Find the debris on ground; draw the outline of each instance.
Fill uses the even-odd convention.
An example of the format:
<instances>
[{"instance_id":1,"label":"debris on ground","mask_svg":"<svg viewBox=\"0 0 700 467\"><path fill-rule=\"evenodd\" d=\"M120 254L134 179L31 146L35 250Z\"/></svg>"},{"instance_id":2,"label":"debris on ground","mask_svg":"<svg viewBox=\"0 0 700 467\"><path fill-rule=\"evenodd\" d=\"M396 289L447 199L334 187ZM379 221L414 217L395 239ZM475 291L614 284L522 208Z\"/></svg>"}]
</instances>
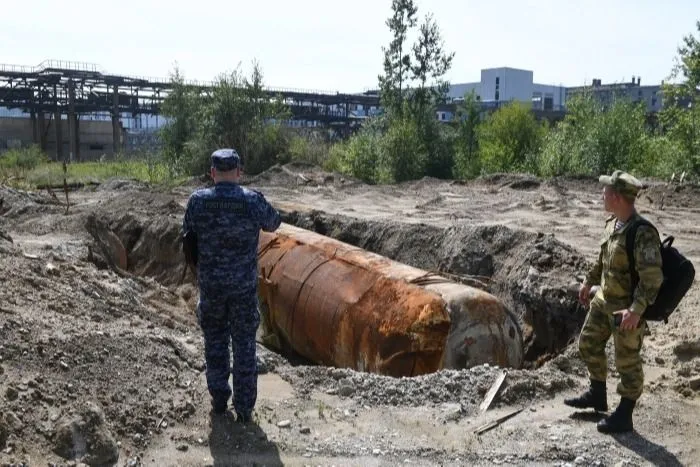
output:
<instances>
[{"instance_id":1,"label":"debris on ground","mask_svg":"<svg viewBox=\"0 0 700 467\"><path fill-rule=\"evenodd\" d=\"M443 371L412 378L395 378L340 368L314 366L294 355L281 355L258 344L259 392L253 422L245 425L211 415L205 373L203 342L194 311L198 298L193 276L185 268L179 238L184 207L192 190L207 183L197 178L172 189L155 189L139 183L115 180L70 191L71 211L44 190L35 192L0 188L0 465L146 465L294 464L541 465L680 465L692 463L700 453L697 437L700 366L700 290L695 284L667 325L653 322L644 343L645 391L635 411L636 433L615 438L596 433L592 414L571 412L561 400L588 387L587 374L575 344L586 311L576 302L577 284L598 249L604 218L596 179L559 177L548 181L520 175L491 176L465 182L425 179L394 185L371 186L309 165L288 164L247 179L247 185L261 190L284 214L285 221L417 267L478 281L504 301L522 324L527 337L528 366L517 369L481 365L458 371ZM697 186L677 188L653 185L640 198L640 211L658 225L692 261L700 261ZM611 343L608 347L610 404L615 404L617 375ZM498 424L500 417L518 413Z\"/></svg>"}]
</instances>

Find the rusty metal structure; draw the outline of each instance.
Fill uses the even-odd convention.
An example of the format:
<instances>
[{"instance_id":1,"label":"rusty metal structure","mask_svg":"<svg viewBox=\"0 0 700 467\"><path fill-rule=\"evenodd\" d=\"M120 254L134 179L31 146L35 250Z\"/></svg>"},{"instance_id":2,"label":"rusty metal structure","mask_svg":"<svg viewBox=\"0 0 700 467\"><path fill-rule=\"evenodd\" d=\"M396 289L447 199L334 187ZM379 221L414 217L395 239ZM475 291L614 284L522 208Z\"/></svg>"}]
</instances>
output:
<instances>
[{"instance_id":1,"label":"rusty metal structure","mask_svg":"<svg viewBox=\"0 0 700 467\"><path fill-rule=\"evenodd\" d=\"M53 60L47 60L35 66L0 64L0 108L15 109L25 113L32 120L35 143L46 149L46 136L52 122L58 143L56 160L64 159L61 124L67 124L69 128L69 151L72 156L79 159L77 139L80 115L106 115L112 118L114 153L120 152L123 144L120 140L120 120L128 117L135 118L140 115L160 115L163 102L176 85L168 78L133 76L108 73L95 64ZM288 107L294 120L319 123L324 126L336 128L356 128L367 117L354 111L359 108L379 107L379 96L366 93L355 93L270 87L263 87L262 92L267 98L278 100ZM204 94L210 92L216 82L186 81L186 85ZM62 121L65 114L67 121Z\"/></svg>"},{"instance_id":2,"label":"rusty metal structure","mask_svg":"<svg viewBox=\"0 0 700 467\"><path fill-rule=\"evenodd\" d=\"M496 297L482 290L458 283L310 231L283 224L276 233L261 233L258 256L260 310L262 315L259 338L267 345L286 351L290 350L319 364L395 376L415 376L445 369L462 369L485 363L518 368L523 362L522 334L517 320Z\"/></svg>"}]
</instances>

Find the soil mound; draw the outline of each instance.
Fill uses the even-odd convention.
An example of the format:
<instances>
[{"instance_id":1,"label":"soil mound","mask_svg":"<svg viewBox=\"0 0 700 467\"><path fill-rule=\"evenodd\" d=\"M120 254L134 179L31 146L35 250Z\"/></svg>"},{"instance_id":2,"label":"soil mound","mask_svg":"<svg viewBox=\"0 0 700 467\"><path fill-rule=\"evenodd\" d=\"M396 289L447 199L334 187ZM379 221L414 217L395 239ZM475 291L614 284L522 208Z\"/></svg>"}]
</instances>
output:
<instances>
[{"instance_id":1,"label":"soil mound","mask_svg":"<svg viewBox=\"0 0 700 467\"><path fill-rule=\"evenodd\" d=\"M682 185L674 184L657 183L649 186L645 189L641 191L639 196L642 200L650 203L652 207L656 209L673 208L689 208L700 213L700 206L698 206L697 201L700 196L700 185L686 184Z\"/></svg>"},{"instance_id":2,"label":"soil mound","mask_svg":"<svg viewBox=\"0 0 700 467\"><path fill-rule=\"evenodd\" d=\"M417 190L430 190L443 185L451 181L429 176L425 176L419 179L407 181L399 183L394 187L399 188Z\"/></svg>"},{"instance_id":3,"label":"soil mound","mask_svg":"<svg viewBox=\"0 0 700 467\"><path fill-rule=\"evenodd\" d=\"M169 195L152 193L115 195L86 220L86 228L91 227L90 232L94 240L92 248L97 253L93 258L93 262L103 268L110 265L110 261L135 276L152 278L164 285L169 286L194 282L190 271L186 269L181 237L182 219L184 208Z\"/></svg>"},{"instance_id":4,"label":"soil mound","mask_svg":"<svg viewBox=\"0 0 700 467\"><path fill-rule=\"evenodd\" d=\"M497 173L486 175L477 178L477 182L494 187L499 188L509 187L515 190L528 190L540 188L541 180L529 174L520 174Z\"/></svg>"},{"instance_id":5,"label":"soil mound","mask_svg":"<svg viewBox=\"0 0 700 467\"><path fill-rule=\"evenodd\" d=\"M0 185L0 215L8 219L15 219L24 216L29 216L60 212L66 209L61 207L61 203L58 199L43 193L23 191Z\"/></svg>"},{"instance_id":6,"label":"soil mound","mask_svg":"<svg viewBox=\"0 0 700 467\"><path fill-rule=\"evenodd\" d=\"M7 232L0 228L0 254L15 254L17 251L12 238Z\"/></svg>"},{"instance_id":7,"label":"soil mound","mask_svg":"<svg viewBox=\"0 0 700 467\"><path fill-rule=\"evenodd\" d=\"M577 274L586 266L585 259L571 247L558 241L551 235L512 230L504 226L473 226L463 225L444 228L429 225L359 220L343 216L333 216L318 212L303 214L293 212L285 215L285 222L320 233L419 268L462 276L475 277L488 283L487 290L500 298L521 319L526 343L526 359L533 363L544 354L554 354L564 349L577 334L585 316L576 299L576 291L572 286Z\"/></svg>"},{"instance_id":8,"label":"soil mound","mask_svg":"<svg viewBox=\"0 0 700 467\"><path fill-rule=\"evenodd\" d=\"M299 186L331 186L340 187L351 186L362 184L359 180L354 179L345 175L334 172L328 172L317 166L310 164L298 162L293 162L283 165L277 164L262 172L245 180L242 184L257 186L278 186L291 188Z\"/></svg>"},{"instance_id":9,"label":"soil mound","mask_svg":"<svg viewBox=\"0 0 700 467\"><path fill-rule=\"evenodd\" d=\"M115 178L106 181L98 185L95 189L95 191L117 192L124 191L144 191L149 189L148 185L137 180L129 179L121 179Z\"/></svg>"},{"instance_id":10,"label":"soil mound","mask_svg":"<svg viewBox=\"0 0 700 467\"><path fill-rule=\"evenodd\" d=\"M321 367L290 367L280 368L280 375L291 384L302 394L310 394L316 390L354 400L361 405L380 406L402 406L415 407L438 406L447 404L455 408L450 418L456 419L476 413L486 394L498 377L501 370L497 367L485 365L461 370L444 370L426 375L407 378L397 378L369 373L357 372L348 369ZM493 407L503 404L520 404L548 398L562 391L577 387L577 382L569 375L555 367L545 367L534 372L510 369L498 395L493 402Z\"/></svg>"},{"instance_id":11,"label":"soil mound","mask_svg":"<svg viewBox=\"0 0 700 467\"><path fill-rule=\"evenodd\" d=\"M0 277L4 278L0 292L0 391L3 397L2 410L6 422L0 429L0 441L13 449L28 446L48 452L54 449L69 458L81 458L90 465L108 465L114 454L111 435L119 436L125 446L139 445L156 431L157 421L165 415L172 420L183 417L182 405L195 396L184 388L172 393L171 384L162 385L164 381L177 383L195 377L203 367L199 354L188 350L172 335L185 336L194 324L194 318L176 310L186 309L180 302L168 312L168 295L156 284L119 276L108 271L99 272L91 265L53 249L40 250L38 254L25 256L19 252L0 249ZM65 423L78 430L68 450L68 432ZM82 439L95 441L82 449ZM85 412L87 404L94 404L97 409ZM159 337L148 329L160 328ZM77 413L82 421L70 416ZM0 238L0 244L10 243ZM104 411L104 416L92 417Z\"/></svg>"}]
</instances>

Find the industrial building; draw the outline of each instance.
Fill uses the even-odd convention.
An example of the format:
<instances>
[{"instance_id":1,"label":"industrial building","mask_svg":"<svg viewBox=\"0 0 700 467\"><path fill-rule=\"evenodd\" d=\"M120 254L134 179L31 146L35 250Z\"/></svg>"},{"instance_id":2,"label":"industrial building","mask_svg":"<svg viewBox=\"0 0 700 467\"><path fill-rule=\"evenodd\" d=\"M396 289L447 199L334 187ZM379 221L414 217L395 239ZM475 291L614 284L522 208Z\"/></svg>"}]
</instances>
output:
<instances>
[{"instance_id":1,"label":"industrial building","mask_svg":"<svg viewBox=\"0 0 700 467\"><path fill-rule=\"evenodd\" d=\"M603 84L600 79L593 79L590 85L573 87L535 83L533 71L506 67L481 69L481 78L480 82L457 83L450 86L447 97L450 103L460 102L468 94L473 92L482 109L495 109L509 102L520 102L529 106L535 113L546 114L565 113L568 100L585 91L604 104L610 104L615 99L627 99L633 102L644 102L648 113L655 113L663 109L662 94L663 83L656 85L641 85L641 77L635 77L629 82ZM438 111L437 118L442 121L449 121L454 117L448 105Z\"/></svg>"},{"instance_id":2,"label":"industrial building","mask_svg":"<svg viewBox=\"0 0 700 467\"><path fill-rule=\"evenodd\" d=\"M0 154L8 149L25 147L35 144L42 148L46 153L57 159L57 154L67 154L70 149L70 139L71 135L67 116L63 116L58 126L53 114L40 114L40 117L8 116L0 116ZM95 160L106 154L113 154L114 130L111 120L79 119L75 125L76 131L75 157L84 160ZM127 130L120 125L117 140L123 146L127 139Z\"/></svg>"},{"instance_id":3,"label":"industrial building","mask_svg":"<svg viewBox=\"0 0 700 467\"><path fill-rule=\"evenodd\" d=\"M566 88L562 86L534 83L534 71L506 67L481 69L481 80L477 82L452 84L447 96L452 100L461 98L473 90L479 101L486 103L493 103L513 101L532 103L533 108L544 110L562 110L565 104L566 94Z\"/></svg>"},{"instance_id":4,"label":"industrial building","mask_svg":"<svg viewBox=\"0 0 700 467\"><path fill-rule=\"evenodd\" d=\"M158 131L164 122L161 105L175 86L169 79L130 76L108 73L95 64L47 60L36 66L12 65L0 65L0 151L37 144L56 160L87 160L108 155L155 149L159 146ZM284 124L301 122L324 125L346 134L359 126L366 116L357 114L350 109L357 106L370 109L379 105L379 97L367 95L264 87L261 92L271 98L278 98L290 109L291 117ZM198 92L207 93L215 83L186 83Z\"/></svg>"},{"instance_id":5,"label":"industrial building","mask_svg":"<svg viewBox=\"0 0 700 467\"><path fill-rule=\"evenodd\" d=\"M600 79L593 79L591 85L585 86L567 88L567 94L568 98L585 92L590 94L603 104L611 104L614 99L628 99L633 102L643 102L646 106L647 112L652 113L662 110L662 90L663 82L658 85L641 85L641 77L633 77L630 82L603 84Z\"/></svg>"},{"instance_id":6,"label":"industrial building","mask_svg":"<svg viewBox=\"0 0 700 467\"><path fill-rule=\"evenodd\" d=\"M59 161L67 153L70 160L89 160L116 153L155 149L159 146L158 131L166 121L160 114L160 105L172 86L169 80L123 76L104 73L96 65L67 62L46 61L36 67L0 64L0 153L9 148L37 144ZM568 99L586 91L604 103L610 103L616 98L626 98L636 102L644 102L650 114L662 110L661 85L641 85L641 78L633 77L631 82L605 84L595 78L590 85L575 87L536 83L533 71L508 67L482 69L479 82L454 83L449 87L446 104L439 106L435 117L440 121L449 122L454 118L455 106L468 94L473 92L482 110L494 110L509 102L520 102L527 105L537 117L558 120L564 116ZM349 94L283 89L268 89L269 96L282 95L292 111L293 117L284 123L290 126L327 126L331 128L355 128L364 120L382 112L378 90Z\"/></svg>"}]
</instances>

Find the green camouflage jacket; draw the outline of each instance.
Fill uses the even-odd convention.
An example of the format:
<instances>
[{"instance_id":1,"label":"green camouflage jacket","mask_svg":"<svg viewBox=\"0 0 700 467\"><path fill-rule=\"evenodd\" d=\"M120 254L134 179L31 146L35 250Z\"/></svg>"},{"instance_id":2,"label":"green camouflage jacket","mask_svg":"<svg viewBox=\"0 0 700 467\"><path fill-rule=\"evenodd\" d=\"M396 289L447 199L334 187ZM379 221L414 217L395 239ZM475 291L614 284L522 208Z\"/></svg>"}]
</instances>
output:
<instances>
[{"instance_id":1,"label":"green camouflage jacket","mask_svg":"<svg viewBox=\"0 0 700 467\"><path fill-rule=\"evenodd\" d=\"M653 228L645 225L640 226L637 231L634 252L636 269L639 276L638 286L632 291L632 281L626 248L626 233L628 228L633 221L639 219L637 212L625 224L621 229L615 231L616 218L612 216L607 219L598 257L594 265L586 276L584 284L591 286L596 285L600 287L593 300L598 302L606 308L624 309L628 307L634 313L642 315L648 305L654 302L663 280L659 235Z\"/></svg>"}]
</instances>

